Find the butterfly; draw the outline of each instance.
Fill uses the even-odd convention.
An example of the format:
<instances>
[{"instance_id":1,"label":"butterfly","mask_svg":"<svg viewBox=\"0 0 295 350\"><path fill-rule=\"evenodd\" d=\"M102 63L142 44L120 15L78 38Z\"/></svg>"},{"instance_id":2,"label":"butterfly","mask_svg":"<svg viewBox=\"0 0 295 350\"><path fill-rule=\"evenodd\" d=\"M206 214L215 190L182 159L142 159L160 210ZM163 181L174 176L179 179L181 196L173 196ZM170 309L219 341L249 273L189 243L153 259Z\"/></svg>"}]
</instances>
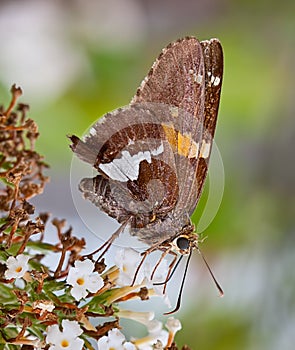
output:
<instances>
[{"instance_id":1,"label":"butterfly","mask_svg":"<svg viewBox=\"0 0 295 350\"><path fill-rule=\"evenodd\" d=\"M199 238L190 218L196 207L204 187L216 124L220 98L223 72L223 56L222 47L218 39L199 41L194 37L186 37L169 44L160 54L127 107L117 109L101 118L90 130L89 134L82 140L74 135L70 137L72 150L80 159L95 168L98 174L93 178L83 178L79 186L84 197L121 224L120 228L96 251L102 251L101 258L119 235L126 227L130 234L150 246L143 254L138 270L149 253L157 250L162 251L162 255L154 270L167 254L172 254L173 258L164 285L168 282L176 266L177 257L186 255L190 258L193 250L198 249ZM204 258L204 260L221 294L222 290ZM179 308L184 281L183 277L179 299L175 311Z\"/></svg>"}]
</instances>

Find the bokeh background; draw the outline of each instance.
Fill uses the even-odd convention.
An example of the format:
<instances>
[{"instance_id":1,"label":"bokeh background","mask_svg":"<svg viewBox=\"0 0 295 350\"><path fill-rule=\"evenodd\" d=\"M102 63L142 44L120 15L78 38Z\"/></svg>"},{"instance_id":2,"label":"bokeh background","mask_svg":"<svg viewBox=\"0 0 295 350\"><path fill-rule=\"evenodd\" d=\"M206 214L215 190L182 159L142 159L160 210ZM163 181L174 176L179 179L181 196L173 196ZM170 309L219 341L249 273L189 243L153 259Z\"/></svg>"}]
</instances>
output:
<instances>
[{"instance_id":1,"label":"bokeh background","mask_svg":"<svg viewBox=\"0 0 295 350\"><path fill-rule=\"evenodd\" d=\"M21 85L24 91L23 101L31 104L31 116L39 123L41 137L37 147L52 167L48 172L52 179L44 194L35 200L40 210L48 210L57 216L67 218L78 235L87 231L79 220L71 195L70 172L72 157L65 134L75 133L80 135L101 115L120 106L128 104L136 89L162 48L175 39L193 34L202 40L217 36L223 44L225 59L224 79L216 141L222 156L225 172L225 189L222 203L214 220L204 233L208 238L201 247L225 292L224 298L218 298L209 276L199 256L195 254L186 283L181 311L176 316L182 320L183 329L177 336L178 345L189 344L192 349L215 350L257 349L282 350L294 349L295 337L295 281L294 264L295 164L294 160L295 138L294 68L295 52L295 1L187 0L82 0L64 1L22 0L0 2L0 84L1 102L9 102L9 89L13 82ZM103 214L100 218L102 227L111 233L111 224ZM94 238L90 232L87 241Z\"/></svg>"}]
</instances>

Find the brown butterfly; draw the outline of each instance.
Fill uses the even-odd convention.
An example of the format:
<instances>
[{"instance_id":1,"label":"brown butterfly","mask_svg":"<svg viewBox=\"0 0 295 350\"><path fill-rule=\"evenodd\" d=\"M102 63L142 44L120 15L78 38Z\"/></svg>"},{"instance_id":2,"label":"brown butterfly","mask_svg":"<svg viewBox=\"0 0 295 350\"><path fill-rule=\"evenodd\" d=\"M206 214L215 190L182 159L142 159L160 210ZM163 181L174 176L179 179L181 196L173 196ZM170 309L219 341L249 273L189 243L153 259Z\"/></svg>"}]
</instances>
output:
<instances>
[{"instance_id":1,"label":"brown butterfly","mask_svg":"<svg viewBox=\"0 0 295 350\"><path fill-rule=\"evenodd\" d=\"M206 178L218 112L223 72L223 53L219 40L213 39L199 42L195 37L186 37L170 44L163 50L139 88L128 107L119 109L107 114L92 127L89 134L82 141L76 136L70 136L72 143L70 147L79 158L94 167L98 173L96 177L82 179L79 186L83 196L120 223L120 228L95 252L102 251L99 260L123 230L128 227L129 233L150 246L143 254L137 273L148 254L156 250L163 251L161 258L154 269L153 274L161 261L168 253L174 255L166 280L162 283L166 285L174 270L178 255L191 255L193 250L198 248L198 237L190 218L198 203ZM179 309L184 282L183 278L177 305L171 313ZM222 290L204 259L207 266L221 294Z\"/></svg>"}]
</instances>

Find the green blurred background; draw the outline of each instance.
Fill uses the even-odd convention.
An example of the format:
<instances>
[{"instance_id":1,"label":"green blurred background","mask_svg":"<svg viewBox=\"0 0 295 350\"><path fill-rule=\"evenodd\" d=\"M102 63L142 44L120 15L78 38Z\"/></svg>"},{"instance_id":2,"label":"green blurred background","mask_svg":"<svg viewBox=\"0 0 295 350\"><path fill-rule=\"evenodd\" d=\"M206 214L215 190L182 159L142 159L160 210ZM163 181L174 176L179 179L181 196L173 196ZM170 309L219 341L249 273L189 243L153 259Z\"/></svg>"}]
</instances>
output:
<instances>
[{"instance_id":1,"label":"green blurred background","mask_svg":"<svg viewBox=\"0 0 295 350\"><path fill-rule=\"evenodd\" d=\"M218 37L223 44L225 59L224 80L216 139L223 160L225 172L225 189L222 203L215 219L204 233L208 238L203 245L203 250L225 291L225 298L219 299L199 256L195 254L186 285L181 312L177 315L182 321L183 329L176 338L180 345L187 343L193 349L211 350L260 349L295 349L295 266L294 243L295 165L294 160L295 138L294 98L295 26L295 1L174 0L46 1L0 1L0 84L1 102L9 102L9 87L16 82L25 90L21 101L31 103L31 116L39 123L41 136L37 147L51 165L50 175L52 179L45 192L36 202L39 206L71 221L75 214L69 183L69 175L72 156L65 135L73 133L80 135L100 116L106 112L128 103L162 48L175 39L188 35L195 35L201 40Z\"/></svg>"}]
</instances>

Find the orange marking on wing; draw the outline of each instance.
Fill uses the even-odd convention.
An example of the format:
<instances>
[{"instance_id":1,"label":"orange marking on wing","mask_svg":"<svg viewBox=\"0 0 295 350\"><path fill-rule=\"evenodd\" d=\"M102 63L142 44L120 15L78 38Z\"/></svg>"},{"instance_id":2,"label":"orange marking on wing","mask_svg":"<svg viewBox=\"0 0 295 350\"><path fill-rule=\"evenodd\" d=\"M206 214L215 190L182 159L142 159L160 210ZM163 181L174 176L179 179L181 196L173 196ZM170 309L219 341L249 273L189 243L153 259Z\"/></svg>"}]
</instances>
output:
<instances>
[{"instance_id":1,"label":"orange marking on wing","mask_svg":"<svg viewBox=\"0 0 295 350\"><path fill-rule=\"evenodd\" d=\"M198 156L199 148L199 144L192 140L190 135L184 135L179 132L176 131L173 127L168 125L162 124L162 125L166 138L170 145L173 151L178 153L178 154L188 158L195 158Z\"/></svg>"}]
</instances>

